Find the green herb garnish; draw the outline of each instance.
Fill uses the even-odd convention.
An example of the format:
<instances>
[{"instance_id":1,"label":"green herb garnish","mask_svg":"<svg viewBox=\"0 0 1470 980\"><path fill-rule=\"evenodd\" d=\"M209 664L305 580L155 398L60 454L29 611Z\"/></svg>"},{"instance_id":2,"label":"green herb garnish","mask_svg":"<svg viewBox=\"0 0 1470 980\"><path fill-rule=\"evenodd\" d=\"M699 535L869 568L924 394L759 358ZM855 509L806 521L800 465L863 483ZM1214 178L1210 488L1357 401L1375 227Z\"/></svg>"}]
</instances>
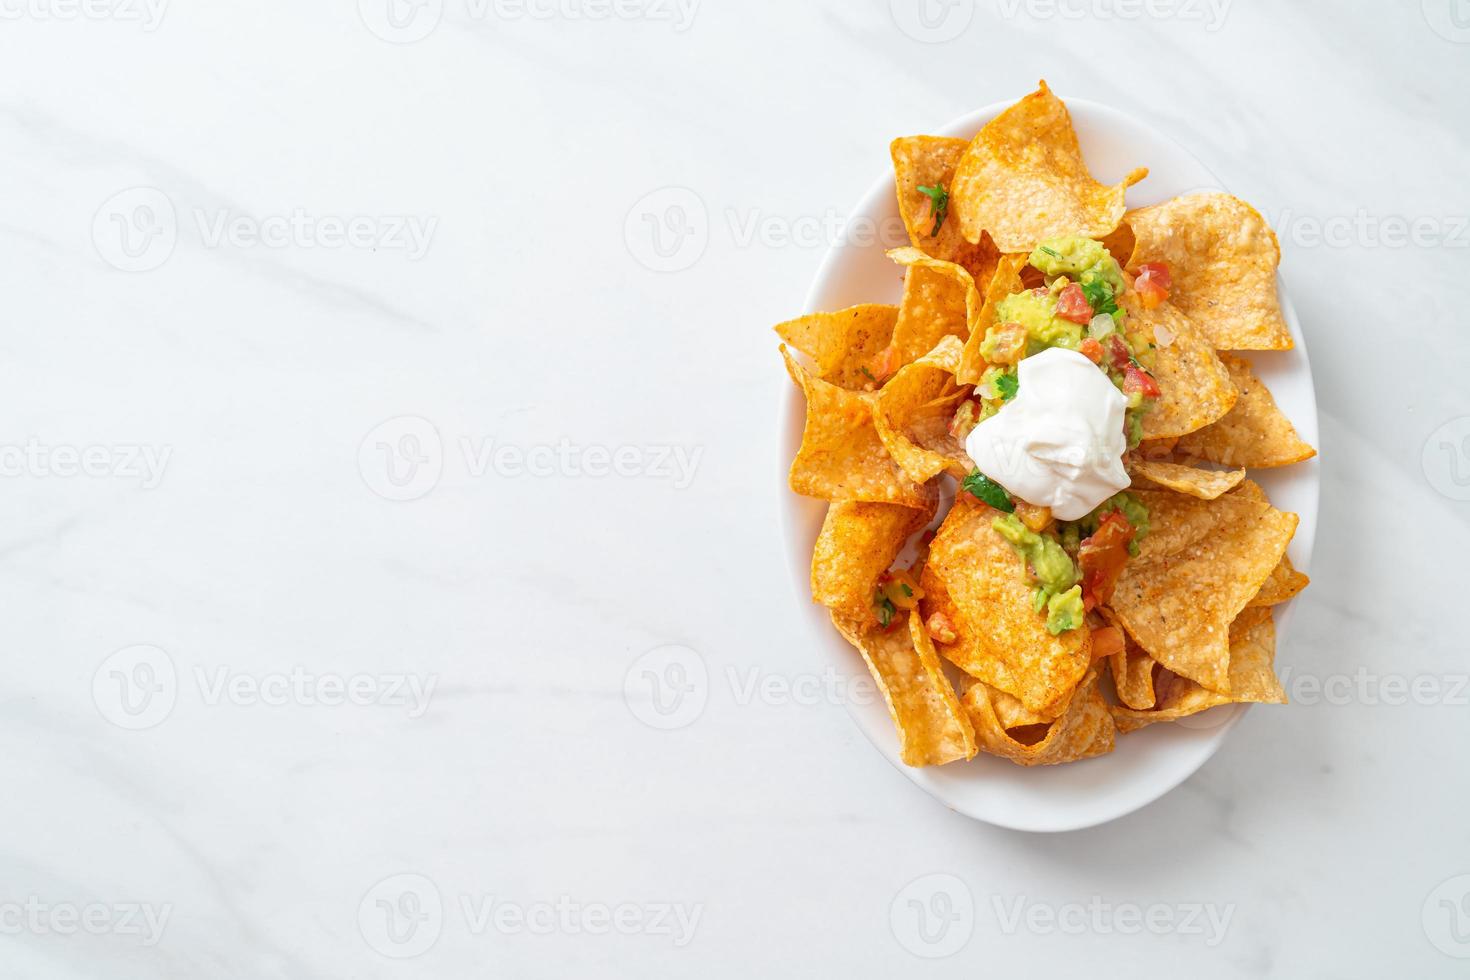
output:
<instances>
[{"instance_id":1,"label":"green herb garnish","mask_svg":"<svg viewBox=\"0 0 1470 980\"><path fill-rule=\"evenodd\" d=\"M1004 402L1008 402L1016 396L1019 382L1017 375L1007 373L996 377L993 382L994 387Z\"/></svg>"},{"instance_id":2,"label":"green herb garnish","mask_svg":"<svg viewBox=\"0 0 1470 980\"><path fill-rule=\"evenodd\" d=\"M929 197L935 220L930 237L937 236L943 223L947 216L949 201L949 194L948 189L938 184L931 186L918 185L918 191Z\"/></svg>"},{"instance_id":3,"label":"green herb garnish","mask_svg":"<svg viewBox=\"0 0 1470 980\"><path fill-rule=\"evenodd\" d=\"M1089 280L1081 283L1081 287L1087 300L1095 315L1104 314L1110 315L1117 312L1118 308L1111 285L1105 280L1099 278Z\"/></svg>"},{"instance_id":4,"label":"green herb garnish","mask_svg":"<svg viewBox=\"0 0 1470 980\"><path fill-rule=\"evenodd\" d=\"M876 615L880 626L885 629L889 627L898 609L881 588L875 593L874 602L876 609Z\"/></svg>"},{"instance_id":5,"label":"green herb garnish","mask_svg":"<svg viewBox=\"0 0 1470 980\"><path fill-rule=\"evenodd\" d=\"M981 473L978 468L971 471L962 482L962 489L993 508L1008 513L1014 513L1015 506L1005 489L995 482Z\"/></svg>"}]
</instances>

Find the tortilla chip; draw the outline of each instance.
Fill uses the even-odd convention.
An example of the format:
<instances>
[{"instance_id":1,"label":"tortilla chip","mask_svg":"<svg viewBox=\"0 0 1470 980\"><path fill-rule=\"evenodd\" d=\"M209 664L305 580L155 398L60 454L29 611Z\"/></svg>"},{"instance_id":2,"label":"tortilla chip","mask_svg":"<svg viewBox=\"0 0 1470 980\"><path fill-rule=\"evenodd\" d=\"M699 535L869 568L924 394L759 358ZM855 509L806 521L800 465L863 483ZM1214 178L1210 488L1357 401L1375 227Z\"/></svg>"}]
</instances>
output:
<instances>
[{"instance_id":1,"label":"tortilla chip","mask_svg":"<svg viewBox=\"0 0 1470 980\"><path fill-rule=\"evenodd\" d=\"M935 507L917 509L882 503L841 501L831 504L813 550L811 581L813 599L849 619L860 622L871 617L870 607L879 579L889 568L909 537L932 520Z\"/></svg>"},{"instance_id":2,"label":"tortilla chip","mask_svg":"<svg viewBox=\"0 0 1470 980\"><path fill-rule=\"evenodd\" d=\"M1020 276L1020 270L1026 266L1028 255L1004 255L983 295L983 304L979 310L971 310L970 331L956 376L958 381L964 384L978 384L987 366L979 348L987 330L996 323L996 306L1008 296L1024 289Z\"/></svg>"},{"instance_id":3,"label":"tortilla chip","mask_svg":"<svg viewBox=\"0 0 1470 980\"><path fill-rule=\"evenodd\" d=\"M836 501L844 500L893 503L915 508L929 507L937 498L937 488L911 482L885 449L871 418L875 394L850 391L810 376L783 345L780 349L792 379L806 394L806 415L802 443L791 469L789 483L796 493Z\"/></svg>"},{"instance_id":4,"label":"tortilla chip","mask_svg":"<svg viewBox=\"0 0 1470 980\"><path fill-rule=\"evenodd\" d=\"M919 249L911 247L889 251L888 256L907 268L904 292L892 338L886 349L876 358L872 372L881 382L905 365L911 363L932 350L946 337L952 336L963 342L968 337L971 312L980 308L980 297L970 274L961 266L929 257Z\"/></svg>"},{"instance_id":5,"label":"tortilla chip","mask_svg":"<svg viewBox=\"0 0 1470 980\"><path fill-rule=\"evenodd\" d=\"M1295 569L1288 556L1284 556L1270 575L1256 596L1248 603L1248 607L1267 607L1287 601L1302 591L1310 582L1309 577Z\"/></svg>"},{"instance_id":6,"label":"tortilla chip","mask_svg":"<svg viewBox=\"0 0 1470 980\"><path fill-rule=\"evenodd\" d=\"M838 311L812 314L777 325L774 329L784 341L810 357L816 366L815 377L854 391L877 387L869 365L889 343L894 333L899 312L897 307L879 304L865 304Z\"/></svg>"},{"instance_id":7,"label":"tortilla chip","mask_svg":"<svg viewBox=\"0 0 1470 980\"><path fill-rule=\"evenodd\" d=\"M973 729L916 613L911 614L907 630L901 622L888 630L870 631L833 613L832 618L839 631L862 655L889 708L899 737L900 757L909 766L940 765L960 759L971 759L977 752Z\"/></svg>"},{"instance_id":8,"label":"tortilla chip","mask_svg":"<svg viewBox=\"0 0 1470 980\"><path fill-rule=\"evenodd\" d=\"M1170 301L1192 319L1213 348L1228 350L1285 350L1294 346L1277 298L1276 271L1281 257L1277 238L1258 212L1248 204L1228 194L1213 192L1177 197L1162 204L1129 212L1124 219L1135 235L1134 249L1126 267L1134 269L1147 262L1164 262L1172 276Z\"/></svg>"},{"instance_id":9,"label":"tortilla chip","mask_svg":"<svg viewBox=\"0 0 1470 980\"><path fill-rule=\"evenodd\" d=\"M1228 628L1259 590L1282 557L1299 521L1296 515L1277 511L1265 502L1231 493L1207 502L1180 496L1191 503L1159 506L1166 494L1148 494L1144 504L1150 507L1150 532L1140 546L1140 555L1126 566L1109 605L1138 645L1167 668L1216 693L1230 694Z\"/></svg>"},{"instance_id":10,"label":"tortilla chip","mask_svg":"<svg viewBox=\"0 0 1470 980\"><path fill-rule=\"evenodd\" d=\"M923 484L945 470L961 480L974 466L957 437L950 432L950 421L969 391L955 383L954 374L963 349L957 338L947 337L930 353L905 367L877 394L874 406L874 422L880 438L889 453L911 480Z\"/></svg>"},{"instance_id":11,"label":"tortilla chip","mask_svg":"<svg viewBox=\"0 0 1470 980\"><path fill-rule=\"evenodd\" d=\"M1142 420L1143 437L1147 440L1167 439L1195 431L1225 416L1237 402L1238 392L1226 367L1189 319L1174 306L1166 302L1151 310L1144 308L1135 290L1129 289L1123 294L1122 303L1129 317L1129 330L1141 330L1156 339L1155 363L1152 371L1162 394Z\"/></svg>"},{"instance_id":12,"label":"tortilla chip","mask_svg":"<svg viewBox=\"0 0 1470 980\"><path fill-rule=\"evenodd\" d=\"M1157 705L1141 710L1126 703L1111 708L1119 732L1125 734L1159 721L1173 721L1227 703L1287 703L1286 694L1275 674L1275 626L1268 609L1260 618L1243 616L1229 629L1229 694L1215 693L1181 676L1159 672Z\"/></svg>"},{"instance_id":13,"label":"tortilla chip","mask_svg":"<svg viewBox=\"0 0 1470 980\"><path fill-rule=\"evenodd\" d=\"M1175 447L1176 454L1231 466L1258 468L1284 466L1311 458L1317 451L1300 439L1291 423L1280 411L1267 387L1256 378L1247 361L1227 354L1221 357L1240 395L1231 411L1218 421L1196 432L1183 436Z\"/></svg>"},{"instance_id":14,"label":"tortilla chip","mask_svg":"<svg viewBox=\"0 0 1470 980\"><path fill-rule=\"evenodd\" d=\"M984 288L993 273L1001 253L987 235L974 244L965 239L952 209L935 236L933 207L930 197L917 189L921 186L950 188L955 169L969 142L955 137L913 136L894 139L891 149L899 209L912 244L934 258L959 264L968 271L979 288Z\"/></svg>"},{"instance_id":15,"label":"tortilla chip","mask_svg":"<svg viewBox=\"0 0 1470 980\"><path fill-rule=\"evenodd\" d=\"M954 626L957 636L955 643L938 645L941 653L968 674L1019 699L1029 712L1052 718L1090 665L1091 631L1082 627L1053 636L1046 631L1044 617L1032 611L1033 581L1025 561L991 525L998 512L962 492L930 545L929 556L921 578L925 616L942 611Z\"/></svg>"},{"instance_id":16,"label":"tortilla chip","mask_svg":"<svg viewBox=\"0 0 1470 980\"><path fill-rule=\"evenodd\" d=\"M1081 682L1069 696L1059 716L1054 721L1014 724L1026 718L1019 713L1016 699L979 681L966 691L961 701L971 720L980 750L1024 766L1062 764L1111 752L1115 739L1115 728L1109 707L1099 688L1099 670L1095 667L1089 670Z\"/></svg>"},{"instance_id":17,"label":"tortilla chip","mask_svg":"<svg viewBox=\"0 0 1470 980\"><path fill-rule=\"evenodd\" d=\"M1029 253L1041 240L1073 234L1101 240L1116 228L1125 212L1125 189L1146 176L1147 169L1134 170L1117 186L1102 186L1088 173L1068 110L1042 80L1039 89L998 115L972 140L958 164L951 187L951 212L958 216L965 239L978 243L983 233L988 233L1002 253Z\"/></svg>"},{"instance_id":18,"label":"tortilla chip","mask_svg":"<svg viewBox=\"0 0 1470 980\"><path fill-rule=\"evenodd\" d=\"M1245 478L1246 470L1223 471L1202 469L1174 463L1143 459L1131 459L1128 465L1129 472L1162 487L1205 500L1212 500L1237 486Z\"/></svg>"}]
</instances>

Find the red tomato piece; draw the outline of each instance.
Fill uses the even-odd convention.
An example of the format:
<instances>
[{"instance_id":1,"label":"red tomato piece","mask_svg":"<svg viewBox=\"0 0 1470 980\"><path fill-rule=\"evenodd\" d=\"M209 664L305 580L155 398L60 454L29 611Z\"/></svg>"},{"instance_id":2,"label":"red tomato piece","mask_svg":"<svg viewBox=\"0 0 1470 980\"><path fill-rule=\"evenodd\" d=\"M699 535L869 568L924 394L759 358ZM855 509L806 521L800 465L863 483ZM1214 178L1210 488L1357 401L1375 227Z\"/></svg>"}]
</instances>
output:
<instances>
[{"instance_id":1,"label":"red tomato piece","mask_svg":"<svg viewBox=\"0 0 1470 980\"><path fill-rule=\"evenodd\" d=\"M1083 290L1076 283L1070 283L1058 294L1056 316L1080 324L1087 324L1092 318L1094 314Z\"/></svg>"},{"instance_id":2,"label":"red tomato piece","mask_svg":"<svg viewBox=\"0 0 1470 980\"><path fill-rule=\"evenodd\" d=\"M1130 364L1125 370L1125 375L1123 386L1125 392L1139 391L1147 398L1160 398L1161 392L1154 378L1148 373Z\"/></svg>"}]
</instances>

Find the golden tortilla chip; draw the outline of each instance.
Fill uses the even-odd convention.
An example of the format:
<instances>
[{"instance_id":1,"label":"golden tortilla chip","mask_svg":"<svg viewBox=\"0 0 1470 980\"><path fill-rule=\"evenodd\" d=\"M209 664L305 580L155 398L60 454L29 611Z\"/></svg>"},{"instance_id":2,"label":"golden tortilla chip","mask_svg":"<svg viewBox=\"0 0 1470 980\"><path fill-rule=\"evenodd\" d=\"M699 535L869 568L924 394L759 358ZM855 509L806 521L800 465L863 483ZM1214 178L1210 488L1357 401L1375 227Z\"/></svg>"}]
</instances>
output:
<instances>
[{"instance_id":1,"label":"golden tortilla chip","mask_svg":"<svg viewBox=\"0 0 1470 980\"><path fill-rule=\"evenodd\" d=\"M904 292L892 338L888 345L874 360L872 372L881 384L898 369L928 353L946 337L952 336L963 342L968 336L971 311L980 309L980 298L971 275L961 266L929 257L919 249L911 247L889 251L888 256L907 268Z\"/></svg>"},{"instance_id":2,"label":"golden tortilla chip","mask_svg":"<svg viewBox=\"0 0 1470 980\"><path fill-rule=\"evenodd\" d=\"M1101 240L1116 228L1124 214L1126 189L1146 176L1148 170L1140 168L1127 175L1119 185L1108 187L1096 182L1087 170L1068 110L1042 80L1039 89L998 115L972 140L957 166L951 189L951 211L958 216L965 239L977 243L987 231L1002 253L1029 253L1041 240L1073 234Z\"/></svg>"},{"instance_id":3,"label":"golden tortilla chip","mask_svg":"<svg viewBox=\"0 0 1470 980\"><path fill-rule=\"evenodd\" d=\"M971 720L980 750L1024 766L1062 764L1112 752L1115 739L1115 728L1109 707L1099 688L1099 670L1093 666L1069 696L1056 720L1048 722L1028 721L1016 698L978 681L967 689L961 701Z\"/></svg>"},{"instance_id":4,"label":"golden tortilla chip","mask_svg":"<svg viewBox=\"0 0 1470 980\"><path fill-rule=\"evenodd\" d=\"M923 484L945 470L961 480L974 466L960 441L950 430L950 424L958 407L968 395L968 390L955 383L953 371L957 368L962 350L960 342L956 337L946 337L933 351L901 370L877 395L874 407L874 422L880 438L889 453L911 480Z\"/></svg>"},{"instance_id":5,"label":"golden tortilla chip","mask_svg":"<svg viewBox=\"0 0 1470 980\"><path fill-rule=\"evenodd\" d=\"M1086 671L1090 661L1091 632L1081 627L1053 636L1046 631L1044 618L1032 610L1033 580L1026 562L991 525L998 512L961 492L933 541L920 583L926 596L921 604L926 616L942 611L956 630L956 642L939 645L940 653L971 676L1018 698L1027 710L1043 717L1052 717Z\"/></svg>"},{"instance_id":6,"label":"golden tortilla chip","mask_svg":"<svg viewBox=\"0 0 1470 980\"><path fill-rule=\"evenodd\" d=\"M1156 506L1162 494L1150 494L1144 504L1150 507L1150 533L1140 547L1140 555L1126 565L1110 604L1128 632L1148 654L1173 671L1216 693L1230 694L1228 628L1259 590L1280 560L1299 523L1296 515L1277 511L1267 503L1232 493L1206 502L1180 496L1191 504ZM1191 542L1171 553L1161 553L1185 540ZM1206 524L1203 536L1195 536L1202 521ZM1174 527L1175 520L1183 520L1188 528Z\"/></svg>"},{"instance_id":7,"label":"golden tortilla chip","mask_svg":"<svg viewBox=\"0 0 1470 980\"><path fill-rule=\"evenodd\" d=\"M869 368L874 359L889 343L894 333L899 313L898 307L879 304L865 304L838 311L811 314L777 325L774 329L785 342L809 356L816 366L815 377L854 391L875 388L877 380Z\"/></svg>"},{"instance_id":8,"label":"golden tortilla chip","mask_svg":"<svg viewBox=\"0 0 1470 980\"><path fill-rule=\"evenodd\" d=\"M1307 575L1296 570L1287 556L1283 556L1280 562L1270 575L1261 589L1247 607L1269 607L1289 600L1302 591L1311 582Z\"/></svg>"},{"instance_id":9,"label":"golden tortilla chip","mask_svg":"<svg viewBox=\"0 0 1470 980\"><path fill-rule=\"evenodd\" d=\"M1300 439L1290 421L1282 414L1269 390L1256 378L1247 361L1227 354L1222 359L1239 392L1239 397L1231 411L1218 421L1196 432L1183 436L1175 447L1176 454L1231 466L1258 468L1284 466L1311 458L1317 451Z\"/></svg>"},{"instance_id":10,"label":"golden tortilla chip","mask_svg":"<svg viewBox=\"0 0 1470 980\"><path fill-rule=\"evenodd\" d=\"M1202 469L1175 463L1143 459L1131 459L1128 465L1129 472L1159 486L1205 500L1212 500L1239 485L1246 475L1246 470L1223 471Z\"/></svg>"},{"instance_id":11,"label":"golden tortilla chip","mask_svg":"<svg viewBox=\"0 0 1470 980\"><path fill-rule=\"evenodd\" d=\"M1117 699L1127 707L1142 710L1155 706L1156 698L1153 681L1157 663L1128 636L1125 629L1112 610L1102 606L1098 611L1107 622L1123 633L1124 649L1107 657Z\"/></svg>"},{"instance_id":12,"label":"golden tortilla chip","mask_svg":"<svg viewBox=\"0 0 1470 980\"><path fill-rule=\"evenodd\" d=\"M1028 255L1004 255L983 295L983 305L977 310L971 310L970 331L956 376L960 383L973 385L979 383L987 365L979 350L987 330L996 323L996 306L1008 296L1024 289L1020 275L1022 267L1026 267Z\"/></svg>"},{"instance_id":13,"label":"golden tortilla chip","mask_svg":"<svg viewBox=\"0 0 1470 980\"><path fill-rule=\"evenodd\" d=\"M910 536L933 520L934 508L917 509L882 503L839 501L831 504L813 550L811 581L813 599L849 619L860 622L871 615L870 608L879 578L888 570Z\"/></svg>"},{"instance_id":14,"label":"golden tortilla chip","mask_svg":"<svg viewBox=\"0 0 1470 980\"><path fill-rule=\"evenodd\" d=\"M970 759L977 753L973 729L915 611L910 616L907 630L901 622L888 630L871 631L834 613L832 618L839 631L862 655L887 704L897 730L901 759L909 766L940 765L960 759Z\"/></svg>"},{"instance_id":15,"label":"golden tortilla chip","mask_svg":"<svg viewBox=\"0 0 1470 980\"><path fill-rule=\"evenodd\" d=\"M894 139L891 149L899 209L912 244L934 258L959 264L968 271L979 288L984 288L992 275L1001 254L987 235L974 244L965 239L951 205L950 212L934 235L935 217L932 198L918 189L920 186L950 188L956 167L969 142L955 137L914 136Z\"/></svg>"},{"instance_id":16,"label":"golden tortilla chip","mask_svg":"<svg viewBox=\"0 0 1470 980\"><path fill-rule=\"evenodd\" d=\"M802 443L791 469L789 483L796 493L836 501L844 500L893 503L915 508L929 507L937 497L937 488L911 482L884 447L871 418L875 394L850 391L810 376L782 345L781 352L793 381L805 391L806 413Z\"/></svg>"},{"instance_id":17,"label":"golden tortilla chip","mask_svg":"<svg viewBox=\"0 0 1470 980\"><path fill-rule=\"evenodd\" d=\"M1129 317L1129 330L1145 330L1145 336L1154 336L1156 346L1153 373L1162 394L1142 420L1143 437L1147 440L1166 439L1195 431L1225 416L1237 402L1238 392L1226 367L1189 319L1175 307L1166 302L1151 310L1143 306L1134 290L1130 289L1123 294L1122 303Z\"/></svg>"},{"instance_id":18,"label":"golden tortilla chip","mask_svg":"<svg viewBox=\"0 0 1470 980\"><path fill-rule=\"evenodd\" d=\"M1227 350L1285 350L1295 346L1277 300L1276 275L1281 252L1275 235L1255 208L1230 195L1214 192L1177 197L1162 204L1131 211L1123 218L1135 235L1134 248L1127 265L1130 270L1151 262L1165 262L1171 274L1170 301L1194 321L1213 348Z\"/></svg>"},{"instance_id":19,"label":"golden tortilla chip","mask_svg":"<svg viewBox=\"0 0 1470 980\"><path fill-rule=\"evenodd\" d=\"M1157 684L1158 694L1156 705L1141 710L1126 703L1111 708L1119 732L1125 734L1159 721L1173 721L1221 705L1231 703L1287 703L1287 697L1274 671L1275 643L1274 623L1268 611L1259 618L1242 615L1229 629L1229 694L1215 693L1179 675L1161 672Z\"/></svg>"}]
</instances>

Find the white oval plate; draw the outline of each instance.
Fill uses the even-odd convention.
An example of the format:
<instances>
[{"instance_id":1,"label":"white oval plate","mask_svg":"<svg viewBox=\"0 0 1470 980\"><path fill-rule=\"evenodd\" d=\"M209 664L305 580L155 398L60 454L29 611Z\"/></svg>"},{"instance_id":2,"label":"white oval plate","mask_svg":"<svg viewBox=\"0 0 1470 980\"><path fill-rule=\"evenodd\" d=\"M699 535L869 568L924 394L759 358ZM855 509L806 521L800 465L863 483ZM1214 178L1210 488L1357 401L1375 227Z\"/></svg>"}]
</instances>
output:
<instances>
[{"instance_id":1,"label":"white oval plate","mask_svg":"<svg viewBox=\"0 0 1470 980\"><path fill-rule=\"evenodd\" d=\"M972 818L1012 829L1042 832L1074 830L1107 822L1147 805L1181 783L1210 758L1249 706L1222 706L1175 724L1158 724L1120 738L1112 754L1068 765L1026 768L989 756L922 770L901 763L892 722L880 698L872 704L849 704L849 710L868 739L898 770L940 802ZM1112 108L1079 99L1066 99L1090 170L1099 181L1112 185L1136 166L1148 166L1151 175L1127 193L1130 208L1156 203L1193 191L1224 188L1217 178L1181 145L1141 121ZM876 182L848 219L847 231L825 257L806 300L806 311L834 310L865 302L899 303L902 271L885 256L885 245L907 245L907 240L885 243L870 230L901 228L891 171ZM786 472L800 445L804 414L803 399L789 387L783 412L780 462L783 529L795 588L801 597L810 596L809 572L812 549L826 510L825 502L796 496L785 485ZM1295 350L1247 355L1303 439L1317 446L1318 427L1313 383L1304 339L1284 283L1278 277L1281 305L1296 343ZM1319 467L1316 459L1295 466L1252 473L1278 508L1300 514L1301 524L1288 554L1299 569L1309 569L1318 513ZM853 679L867 674L863 662L832 626L823 608L805 604L811 640L840 675ZM990 105L940 128L935 134L969 138L1011 102ZM1277 609L1279 670L1292 611L1289 603Z\"/></svg>"}]
</instances>

